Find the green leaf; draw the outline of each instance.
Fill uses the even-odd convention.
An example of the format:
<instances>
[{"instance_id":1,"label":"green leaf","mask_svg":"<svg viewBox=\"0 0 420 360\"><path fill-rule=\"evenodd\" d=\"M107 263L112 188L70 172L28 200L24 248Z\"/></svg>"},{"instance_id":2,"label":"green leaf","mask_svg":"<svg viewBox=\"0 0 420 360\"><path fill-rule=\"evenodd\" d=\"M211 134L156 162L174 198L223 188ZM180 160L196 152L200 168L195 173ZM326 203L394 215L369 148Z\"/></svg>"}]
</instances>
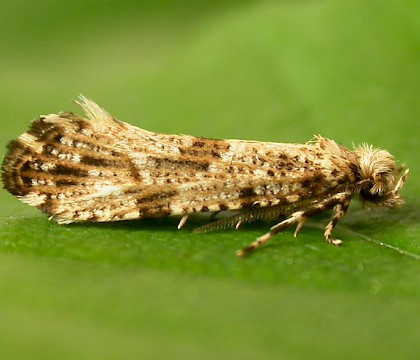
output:
<instances>
[{"instance_id":1,"label":"green leaf","mask_svg":"<svg viewBox=\"0 0 420 360\"><path fill-rule=\"evenodd\" d=\"M292 229L282 232L248 259L235 258L235 250L249 244L273 224L265 223L248 224L239 229L194 235L191 230L210 221L207 217L195 217L181 230L176 230L177 218L102 224L56 225L40 212L17 201L5 191L0 192L0 358L203 358L323 358L352 358L415 359L419 357L420 243L420 166L418 146L419 92L418 42L420 33L417 17L420 7L415 1L323 1L316 2L196 1L172 2L141 1L134 4L73 1L69 3L38 1L36 9L9 1L0 13L0 34L4 47L0 61L1 128L0 151L4 154L7 142L21 134L36 115L64 110L79 111L69 102L82 92L118 118L149 130L219 138L237 138L284 142L305 142L315 134L325 135L348 147L363 141L388 150L411 170L402 192L407 204L396 211L366 211L354 200L347 215L336 227L336 236L344 241L340 249L324 243L322 233L330 213L309 220L296 239Z\"/></svg>"}]
</instances>

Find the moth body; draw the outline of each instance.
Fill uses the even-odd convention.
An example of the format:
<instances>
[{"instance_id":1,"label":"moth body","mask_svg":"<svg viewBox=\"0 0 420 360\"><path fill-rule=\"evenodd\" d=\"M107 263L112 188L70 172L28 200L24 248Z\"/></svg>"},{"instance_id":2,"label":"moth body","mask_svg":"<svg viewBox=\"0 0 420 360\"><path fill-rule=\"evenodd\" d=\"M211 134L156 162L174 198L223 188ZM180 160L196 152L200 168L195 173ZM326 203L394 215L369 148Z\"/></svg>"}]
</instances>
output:
<instances>
[{"instance_id":1,"label":"moth body","mask_svg":"<svg viewBox=\"0 0 420 360\"><path fill-rule=\"evenodd\" d=\"M203 226L197 231L208 231L235 226L258 219L282 220L248 247L238 252L239 256L246 255L286 227L297 224L296 235L307 218L321 211L333 209L333 216L324 233L327 242L338 245L342 242L332 237L332 229L346 211L352 197L356 196L367 206L394 208L403 204L399 192L408 174L408 170L401 176L393 158L387 151L364 145L350 151L331 140L320 136L305 144L291 144L238 140L219 140L180 135L168 135L150 132L117 120L93 102L81 96L78 102L86 114L87 119L71 113L50 114L35 120L28 131L10 143L2 167L2 179L5 188L23 202L40 209L61 224L84 221L103 222L172 216L182 216L179 228L185 224L190 214L200 212L240 211L230 218L221 219Z\"/></svg>"}]
</instances>

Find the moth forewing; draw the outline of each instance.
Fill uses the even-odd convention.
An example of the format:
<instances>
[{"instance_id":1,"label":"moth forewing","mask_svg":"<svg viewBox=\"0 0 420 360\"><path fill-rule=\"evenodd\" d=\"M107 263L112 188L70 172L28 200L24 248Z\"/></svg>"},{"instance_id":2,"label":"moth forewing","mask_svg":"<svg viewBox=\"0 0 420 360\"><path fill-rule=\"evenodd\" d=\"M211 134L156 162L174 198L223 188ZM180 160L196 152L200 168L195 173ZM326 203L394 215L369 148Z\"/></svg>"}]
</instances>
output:
<instances>
[{"instance_id":1,"label":"moth forewing","mask_svg":"<svg viewBox=\"0 0 420 360\"><path fill-rule=\"evenodd\" d=\"M320 211L333 209L333 216L326 228L324 235L328 242L339 246L340 241L332 237L332 229L346 211L352 196L357 195L365 202L387 207L394 207L402 202L399 192L407 176L408 171L399 179L396 165L391 155L385 151L363 146L353 151L348 150L329 139L318 136L308 144L290 144L237 140L219 140L180 135L169 135L154 133L117 120L89 99L82 97L76 102L82 107L88 119L69 113L52 114L41 117L33 122L29 130L10 144L2 166L2 177L5 188L25 203L37 207L62 224L83 221L103 222L178 215L182 217L178 227L182 228L191 213L236 210L240 213L204 226L197 231L206 231L236 226L259 219L280 220L279 224L251 245L237 254L244 256L288 226L297 225L296 236L307 218Z\"/></svg>"}]
</instances>

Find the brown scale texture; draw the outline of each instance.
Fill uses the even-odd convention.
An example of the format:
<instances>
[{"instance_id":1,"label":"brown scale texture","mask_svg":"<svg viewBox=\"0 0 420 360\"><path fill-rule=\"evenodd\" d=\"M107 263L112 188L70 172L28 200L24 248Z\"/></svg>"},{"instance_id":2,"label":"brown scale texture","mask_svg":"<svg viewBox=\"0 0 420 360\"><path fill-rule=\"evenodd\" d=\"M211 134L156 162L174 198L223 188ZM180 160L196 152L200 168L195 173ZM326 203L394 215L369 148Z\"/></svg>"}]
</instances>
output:
<instances>
[{"instance_id":1,"label":"brown scale texture","mask_svg":"<svg viewBox=\"0 0 420 360\"><path fill-rule=\"evenodd\" d=\"M10 144L2 166L2 178L5 188L24 202L37 207L62 223L78 221L112 221L228 210L245 210L243 220L248 221L259 218L285 216L300 208L319 203L338 193L345 192L352 194L360 191L361 185L369 181L361 182L357 155L326 138L318 137L313 142L305 144L289 144L235 140L219 140L180 135L167 135L150 132L117 120L88 99L81 98L80 104L85 111L88 119L69 113L54 114L43 116L33 122L30 129Z\"/></svg>"}]
</instances>

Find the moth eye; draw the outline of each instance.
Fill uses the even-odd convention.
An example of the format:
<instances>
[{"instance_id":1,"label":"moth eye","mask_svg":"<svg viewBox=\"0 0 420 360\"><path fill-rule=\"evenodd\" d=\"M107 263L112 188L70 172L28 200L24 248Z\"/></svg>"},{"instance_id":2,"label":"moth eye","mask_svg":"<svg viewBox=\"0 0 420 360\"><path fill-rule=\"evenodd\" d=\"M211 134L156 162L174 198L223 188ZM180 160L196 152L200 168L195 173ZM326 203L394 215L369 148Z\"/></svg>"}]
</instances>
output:
<instances>
[{"instance_id":1,"label":"moth eye","mask_svg":"<svg viewBox=\"0 0 420 360\"><path fill-rule=\"evenodd\" d=\"M372 183L367 186L362 188L360 192L361 197L369 201L374 201L381 197L382 194L381 194L376 191L372 191L374 188L374 183Z\"/></svg>"}]
</instances>

